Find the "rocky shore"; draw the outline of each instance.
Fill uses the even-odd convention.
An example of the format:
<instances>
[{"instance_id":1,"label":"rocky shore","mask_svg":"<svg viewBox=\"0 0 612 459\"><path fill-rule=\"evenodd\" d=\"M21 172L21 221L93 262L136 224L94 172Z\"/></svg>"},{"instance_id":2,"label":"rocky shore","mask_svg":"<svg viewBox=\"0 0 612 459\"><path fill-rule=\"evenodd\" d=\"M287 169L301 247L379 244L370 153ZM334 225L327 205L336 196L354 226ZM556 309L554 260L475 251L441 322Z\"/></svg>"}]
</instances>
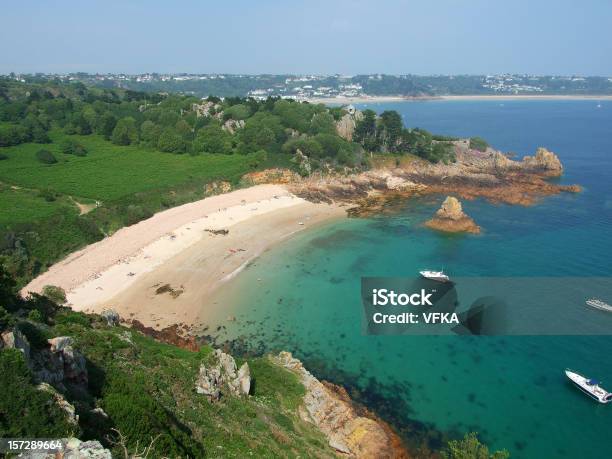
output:
<instances>
[{"instance_id":1,"label":"rocky shore","mask_svg":"<svg viewBox=\"0 0 612 459\"><path fill-rule=\"evenodd\" d=\"M316 175L292 182L289 186L293 193L305 199L317 202L342 202L358 205L353 214L375 213L381 209L387 199L397 196L405 197L428 194L454 194L460 198L469 200L481 197L493 203L503 203L515 205L532 205L543 197L565 192L581 192L579 185L561 185L548 181L548 178L561 176L564 168L557 156L544 148L539 148L533 156L526 156L520 162L492 148L481 151L470 148L468 139L453 141L457 161L450 164L433 164L416 157L407 157L395 160L378 161L371 170L357 174L337 175Z\"/></svg>"}]
</instances>

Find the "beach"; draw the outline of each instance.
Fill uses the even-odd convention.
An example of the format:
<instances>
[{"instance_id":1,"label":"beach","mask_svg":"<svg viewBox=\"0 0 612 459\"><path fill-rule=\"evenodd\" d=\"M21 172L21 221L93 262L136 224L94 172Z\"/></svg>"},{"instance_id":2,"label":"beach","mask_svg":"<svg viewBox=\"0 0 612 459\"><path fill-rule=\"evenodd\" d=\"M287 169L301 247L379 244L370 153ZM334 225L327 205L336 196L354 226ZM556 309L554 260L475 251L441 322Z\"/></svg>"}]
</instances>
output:
<instances>
[{"instance_id":1,"label":"beach","mask_svg":"<svg viewBox=\"0 0 612 459\"><path fill-rule=\"evenodd\" d=\"M327 220L344 216L345 210L335 205L315 204L294 196L280 185L260 185L211 197L161 212L148 219L118 231L111 236L71 254L28 284L20 293L40 292L45 285L57 285L67 292L67 305L76 311L99 312L108 308L116 310L123 319L137 320L147 326L162 328L179 323L193 325L206 315L207 299L220 286L231 279L266 249L298 232Z\"/></svg>"},{"instance_id":2,"label":"beach","mask_svg":"<svg viewBox=\"0 0 612 459\"><path fill-rule=\"evenodd\" d=\"M356 104L379 103L388 103L408 101L453 100L461 101L512 100L612 100L612 95L553 95L531 94L503 95L458 95L424 96L370 96L364 95L362 96L348 97L313 98L306 100L311 103L318 103L336 105Z\"/></svg>"}]
</instances>

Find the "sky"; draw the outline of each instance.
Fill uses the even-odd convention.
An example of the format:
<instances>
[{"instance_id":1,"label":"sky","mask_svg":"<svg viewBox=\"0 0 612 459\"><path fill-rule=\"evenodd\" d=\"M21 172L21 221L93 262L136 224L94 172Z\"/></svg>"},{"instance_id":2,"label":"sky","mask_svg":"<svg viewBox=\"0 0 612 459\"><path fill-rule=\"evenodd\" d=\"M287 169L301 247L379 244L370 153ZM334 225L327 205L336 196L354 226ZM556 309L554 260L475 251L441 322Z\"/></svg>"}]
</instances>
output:
<instances>
[{"instance_id":1,"label":"sky","mask_svg":"<svg viewBox=\"0 0 612 459\"><path fill-rule=\"evenodd\" d=\"M182 0L40 0L0 1L0 73L67 72L134 73L157 72L163 73L330 74L478 74L523 73L543 75L589 75L612 76L612 0L423 0L419 1L397 0L232 0L228 1Z\"/></svg>"}]
</instances>

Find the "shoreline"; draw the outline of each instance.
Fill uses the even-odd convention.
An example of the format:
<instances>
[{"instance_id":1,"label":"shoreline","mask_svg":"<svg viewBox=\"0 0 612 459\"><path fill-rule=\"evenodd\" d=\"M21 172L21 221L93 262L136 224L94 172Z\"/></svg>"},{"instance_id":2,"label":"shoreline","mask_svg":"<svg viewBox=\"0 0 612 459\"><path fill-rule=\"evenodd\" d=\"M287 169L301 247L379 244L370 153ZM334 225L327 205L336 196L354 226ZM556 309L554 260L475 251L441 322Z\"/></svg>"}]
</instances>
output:
<instances>
[{"instance_id":1,"label":"shoreline","mask_svg":"<svg viewBox=\"0 0 612 459\"><path fill-rule=\"evenodd\" d=\"M367 96L345 97L313 98L305 99L310 103L317 103L339 105L377 103L404 102L436 101L446 100L451 101L472 100L476 101L493 100L596 100L612 100L612 95L548 95L544 94L540 95L533 94L533 95L524 94L516 95L499 95L491 94L489 95L450 95L428 96Z\"/></svg>"},{"instance_id":2,"label":"shoreline","mask_svg":"<svg viewBox=\"0 0 612 459\"><path fill-rule=\"evenodd\" d=\"M123 228L111 236L71 254L32 281L20 291L23 296L31 292L40 292L44 285L56 285L66 290L67 306L78 311L101 313L104 309L115 309L125 321L137 320L146 326L162 328L177 324L194 325L206 312L207 300L212 292L235 276L263 251L301 231L328 220L346 215L345 209L335 205L311 203L288 192L284 187L276 185L257 185L169 209L129 227ZM228 230L226 234L215 234L214 230Z\"/></svg>"}]
</instances>

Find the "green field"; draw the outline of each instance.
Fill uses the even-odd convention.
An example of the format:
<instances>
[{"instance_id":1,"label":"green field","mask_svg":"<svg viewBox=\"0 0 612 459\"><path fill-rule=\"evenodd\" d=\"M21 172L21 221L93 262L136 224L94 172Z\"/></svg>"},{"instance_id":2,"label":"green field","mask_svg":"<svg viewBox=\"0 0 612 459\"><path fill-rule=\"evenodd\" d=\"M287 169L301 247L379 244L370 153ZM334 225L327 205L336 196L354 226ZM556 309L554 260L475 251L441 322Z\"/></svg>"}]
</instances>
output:
<instances>
[{"instance_id":1,"label":"green field","mask_svg":"<svg viewBox=\"0 0 612 459\"><path fill-rule=\"evenodd\" d=\"M166 189L192 181L206 182L218 179L236 180L249 170L245 157L241 155L197 155L197 156L170 154L135 146L117 146L96 135L82 136L68 136L55 132L51 134L55 143L43 145L30 143L0 149L9 158L0 162L0 181L10 184L35 189L51 189L64 194L104 201L114 200L137 193L153 189ZM87 156L81 157L60 153L60 142L66 137L75 138L89 150ZM43 148L49 150L57 157L58 163L51 165L42 164L35 157L36 152Z\"/></svg>"}]
</instances>

